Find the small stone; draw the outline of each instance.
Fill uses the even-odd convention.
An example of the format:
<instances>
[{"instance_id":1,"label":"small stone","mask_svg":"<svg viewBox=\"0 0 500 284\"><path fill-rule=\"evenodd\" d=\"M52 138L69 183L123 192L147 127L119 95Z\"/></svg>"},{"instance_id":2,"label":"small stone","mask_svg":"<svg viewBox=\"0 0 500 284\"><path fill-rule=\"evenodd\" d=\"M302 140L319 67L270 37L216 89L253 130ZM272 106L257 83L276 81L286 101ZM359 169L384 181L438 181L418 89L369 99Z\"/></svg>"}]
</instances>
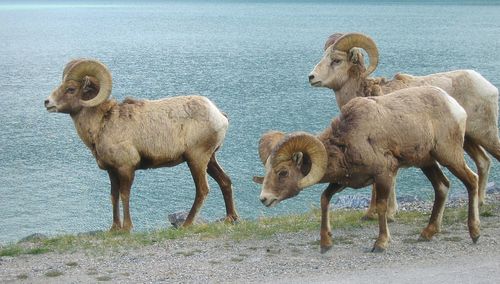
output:
<instances>
[{"instance_id":1,"label":"small stone","mask_svg":"<svg viewBox=\"0 0 500 284\"><path fill-rule=\"evenodd\" d=\"M40 233L35 233L30 235L29 235L21 239L19 242L31 242L44 240L48 238L48 236Z\"/></svg>"},{"instance_id":2,"label":"small stone","mask_svg":"<svg viewBox=\"0 0 500 284\"><path fill-rule=\"evenodd\" d=\"M180 228L186 219L189 213L188 211L180 211L168 215L168 219L171 224L176 228ZM200 217L196 217L193 223L196 224L204 224L208 223L204 218Z\"/></svg>"}]
</instances>

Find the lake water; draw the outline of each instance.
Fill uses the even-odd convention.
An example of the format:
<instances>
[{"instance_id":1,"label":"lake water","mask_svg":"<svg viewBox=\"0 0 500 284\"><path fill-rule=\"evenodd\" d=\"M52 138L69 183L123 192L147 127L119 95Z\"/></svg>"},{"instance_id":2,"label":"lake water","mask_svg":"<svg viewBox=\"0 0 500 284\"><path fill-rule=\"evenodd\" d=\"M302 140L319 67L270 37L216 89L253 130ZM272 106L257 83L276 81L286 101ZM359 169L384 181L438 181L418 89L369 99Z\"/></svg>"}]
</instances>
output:
<instances>
[{"instance_id":1,"label":"lake water","mask_svg":"<svg viewBox=\"0 0 500 284\"><path fill-rule=\"evenodd\" d=\"M260 187L252 182L252 175L264 173L257 154L259 136L268 130L320 132L338 112L332 91L309 87L307 76L321 57L324 40L333 32L359 31L371 35L377 42L381 56L375 76L391 76L396 72L423 74L462 68L475 69L500 88L500 7L497 1L483 1L477 5L459 4L408 4L386 1L381 4L359 1L349 4L319 2L232 2L228 1L190 2L155 2L136 4L132 2L79 2L74 4L0 2L0 222L0 243L8 243L35 232L51 235L108 229L111 224L108 175L98 168L90 152L80 140L68 115L47 113L42 102L60 82L64 65L71 59L82 57L97 58L109 66L114 78L113 96L120 100L128 96L151 99L184 94L198 93L211 98L230 118L230 127L223 147L218 155L221 164L232 178L236 205L242 219L253 219L263 216L302 212L318 206L322 186L314 187L272 209L265 208L258 200ZM136 231L149 230L167 226L167 214L190 209L194 198L194 186L186 164L182 166L137 172L131 195L131 211ZM399 194L427 198L433 195L431 185L418 170L409 169L401 171L397 185ZM203 218L214 220L224 216L224 206L219 187L210 179L211 191L201 211ZM489 180L500 184L500 164L495 160ZM452 192L465 191L462 184L452 179ZM369 194L368 189L357 191L348 190L341 194Z\"/></svg>"}]
</instances>

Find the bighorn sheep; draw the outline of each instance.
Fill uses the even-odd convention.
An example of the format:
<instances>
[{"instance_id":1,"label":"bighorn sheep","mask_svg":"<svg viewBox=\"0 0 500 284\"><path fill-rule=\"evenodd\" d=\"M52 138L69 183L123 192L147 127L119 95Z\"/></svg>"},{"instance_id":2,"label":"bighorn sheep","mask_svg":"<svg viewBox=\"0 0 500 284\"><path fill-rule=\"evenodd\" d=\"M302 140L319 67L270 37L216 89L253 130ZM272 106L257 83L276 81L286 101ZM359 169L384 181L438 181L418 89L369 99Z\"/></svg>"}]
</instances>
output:
<instances>
[{"instance_id":1,"label":"bighorn sheep","mask_svg":"<svg viewBox=\"0 0 500 284\"><path fill-rule=\"evenodd\" d=\"M465 137L464 148L476 164L479 178L479 204L483 204L485 200L485 191L491 164L491 161L484 149L494 156L498 160L500 160L500 141L498 137L498 89L489 82L478 73L472 70L459 70L422 76L415 76L404 74L396 74L391 81L384 78L367 78L376 68L379 60L379 56L376 44L370 37L357 33L351 33L345 34L337 33L330 36L325 43L325 51L323 57L310 74L309 81L312 86L331 88L335 93L337 103L340 109L353 98L383 95L399 89L415 86L430 85L440 87L457 100L460 105L466 110L468 116ZM376 213L375 204L375 190L372 186L372 201L364 218L374 218ZM392 219L397 209L397 204L394 191L391 192L389 204L389 218ZM370 62L369 67L365 69L362 48L367 52Z\"/></svg>"},{"instance_id":2,"label":"bighorn sheep","mask_svg":"<svg viewBox=\"0 0 500 284\"><path fill-rule=\"evenodd\" d=\"M136 169L142 169L164 167L171 167L186 161L192 174L196 189L195 201L183 225L188 226L192 223L209 191L206 174L215 179L221 188L226 208L226 220L235 222L238 218L233 202L231 181L216 160L215 153L222 144L228 127L228 120L209 99L201 96L183 96L151 101L127 99L121 103L109 98L112 86L112 77L106 66L95 60L80 59L69 62L64 69L62 83L45 101L46 111L66 113L73 119L77 132L84 143L92 152L100 168L107 171L111 182L111 196L113 215L111 230L121 230L128 231L133 227L129 209L129 196ZM119 204L121 198L123 209L123 224L121 224Z\"/></svg>"},{"instance_id":3,"label":"bighorn sheep","mask_svg":"<svg viewBox=\"0 0 500 284\"><path fill-rule=\"evenodd\" d=\"M387 225L387 197L393 186L399 167L419 167L431 182L435 192L435 200L428 226L421 233L421 239L429 240L440 230L444 207L449 187L449 182L440 169L439 163L445 166L464 183L469 195L468 225L470 236L475 244L480 235L477 184L477 176L466 165L462 146L466 122L466 112L456 101L440 88L428 86L403 89L382 97L354 98L341 109L341 115L333 120L330 126L317 136L302 132L288 134L273 132L263 135L259 143L259 152L261 160L265 163L265 178L254 177L254 181L263 183L260 199L265 206L271 207L283 200L297 195L303 189L317 183L330 183L321 195L321 220L320 243L322 252L328 251L332 245L329 215L329 203L333 194L347 187L359 188L375 183L379 226L379 234L372 251L384 251L388 246L390 235Z\"/></svg>"}]
</instances>

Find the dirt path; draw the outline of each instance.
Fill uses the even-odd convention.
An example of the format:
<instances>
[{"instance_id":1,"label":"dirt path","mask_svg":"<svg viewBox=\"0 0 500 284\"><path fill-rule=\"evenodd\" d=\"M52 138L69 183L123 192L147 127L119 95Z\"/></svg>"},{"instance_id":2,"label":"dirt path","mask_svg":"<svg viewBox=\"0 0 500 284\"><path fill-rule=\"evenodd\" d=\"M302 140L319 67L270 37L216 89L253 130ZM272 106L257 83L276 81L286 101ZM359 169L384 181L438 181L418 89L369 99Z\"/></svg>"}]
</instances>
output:
<instances>
[{"instance_id":1,"label":"dirt path","mask_svg":"<svg viewBox=\"0 0 500 284\"><path fill-rule=\"evenodd\" d=\"M425 224L411 225L391 223L392 241L387 253L369 253L378 230L376 223L362 228L334 231L334 247L326 255L319 254L318 232L280 234L264 240L250 240L238 241L219 239L215 240L185 239L164 242L138 249L110 252L77 252L60 254L54 253L47 254L0 258L0 283L93 283L99 281L109 281L115 283L254 283L322 283L326 282L347 283L498 283L500 279L500 212L494 212L494 216L481 218L481 237L475 246L470 239L465 222L443 227L443 232L430 242L417 242L418 234Z\"/></svg>"}]
</instances>

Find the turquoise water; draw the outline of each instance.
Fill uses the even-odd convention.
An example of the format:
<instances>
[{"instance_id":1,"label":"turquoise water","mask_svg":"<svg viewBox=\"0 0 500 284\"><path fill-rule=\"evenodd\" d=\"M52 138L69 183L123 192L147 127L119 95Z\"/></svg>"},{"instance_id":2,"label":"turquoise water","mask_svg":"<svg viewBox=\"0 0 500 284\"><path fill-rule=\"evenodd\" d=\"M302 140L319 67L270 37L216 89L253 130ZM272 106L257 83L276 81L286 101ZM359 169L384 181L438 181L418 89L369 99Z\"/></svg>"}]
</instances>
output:
<instances>
[{"instance_id":1,"label":"turquoise water","mask_svg":"<svg viewBox=\"0 0 500 284\"><path fill-rule=\"evenodd\" d=\"M352 4L331 4L323 2L185 2L153 2L139 5L132 2L80 2L76 4L25 4L0 2L0 207L0 243L12 242L31 233L58 234L105 230L111 225L111 210L108 175L98 168L90 152L79 139L69 115L46 113L42 102L60 82L63 67L70 59L82 57L97 58L109 66L114 76L113 96L120 100L128 96L151 99L182 94L198 93L208 97L230 116L230 128L218 159L233 180L235 201L240 214L245 219L288 213L302 212L318 205L322 186L314 187L272 209L265 208L258 200L260 188L252 182L252 175L264 173L257 154L257 144L261 133L271 130L320 132L338 112L331 90L309 87L307 76L322 55L323 41L332 32L359 31L371 35L378 44L382 56L375 76L390 76L398 71L416 74L423 74L461 68L471 68L480 72L496 86L500 88L500 5L485 5L494 1L482 1L480 5L403 4L396 2L381 4L359 1ZM186 164L176 167L137 172L131 199L131 209L135 230L149 230L167 226L167 214L190 209L194 198L194 186ZM433 194L430 183L415 169L401 171L398 181L398 194L427 198ZM200 214L213 221L225 215L220 189L210 179L212 189ZM495 161L489 181L500 183L500 164ZM462 184L453 179L452 191L464 191ZM356 193L368 195L367 189ZM354 190L342 194L355 194Z\"/></svg>"}]
</instances>

